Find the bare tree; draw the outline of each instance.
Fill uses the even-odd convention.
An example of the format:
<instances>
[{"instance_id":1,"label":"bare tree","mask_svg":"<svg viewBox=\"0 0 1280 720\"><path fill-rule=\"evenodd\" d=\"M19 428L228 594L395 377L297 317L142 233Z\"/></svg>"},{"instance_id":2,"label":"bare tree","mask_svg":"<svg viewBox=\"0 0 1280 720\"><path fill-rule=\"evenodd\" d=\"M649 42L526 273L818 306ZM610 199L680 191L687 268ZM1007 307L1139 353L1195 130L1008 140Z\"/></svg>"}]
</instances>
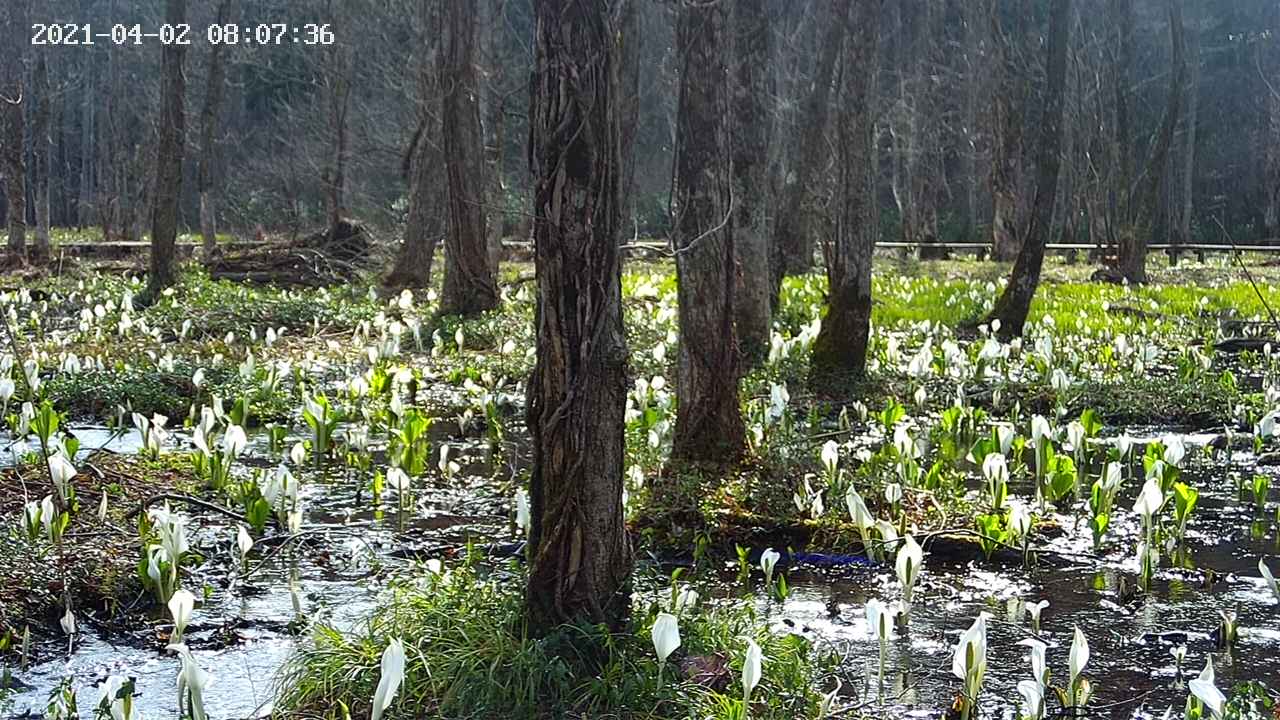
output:
<instances>
[{"instance_id":1,"label":"bare tree","mask_svg":"<svg viewBox=\"0 0 1280 720\"><path fill-rule=\"evenodd\" d=\"M328 127L331 146L323 177L329 238L331 243L337 241L345 212L345 202L347 179L347 171L350 161L350 104L354 54L354 49L342 38L327 48L324 78L328 113ZM345 11L340 8L336 17L342 17Z\"/></svg>"},{"instance_id":2,"label":"bare tree","mask_svg":"<svg viewBox=\"0 0 1280 720\"><path fill-rule=\"evenodd\" d=\"M1197 135L1198 131L1199 99L1201 71L1201 34L1197 14L1197 23L1194 31L1190 33L1190 77L1184 116L1182 152L1181 186L1180 190L1182 203L1178 209L1176 229L1171 243L1174 247L1170 253L1171 261L1176 263L1178 256L1177 246L1189 243L1193 240L1194 202L1194 185Z\"/></svg>"},{"instance_id":3,"label":"bare tree","mask_svg":"<svg viewBox=\"0 0 1280 720\"><path fill-rule=\"evenodd\" d=\"M988 319L999 322L998 335L1006 339L1021 335L1039 282L1056 198L1060 172L1067 59L1071 30L1071 0L1051 0L1047 54L1047 85L1044 96L1044 107L1036 143L1036 182L1030 218L1008 283Z\"/></svg>"},{"instance_id":4,"label":"bare tree","mask_svg":"<svg viewBox=\"0 0 1280 720\"><path fill-rule=\"evenodd\" d=\"M1011 27L1006 26L1003 0L990 0L989 9L995 59L993 65L997 75L996 90L991 99L992 149L990 184L992 199L992 255L999 260L1011 260L1018 254L1020 203L1019 192L1021 169L1023 129L1029 82L1025 69L1028 59L1025 52L1028 18L1031 13L1030 0L1018 0L1019 7L1011 14L1016 18Z\"/></svg>"},{"instance_id":5,"label":"bare tree","mask_svg":"<svg viewBox=\"0 0 1280 720\"><path fill-rule=\"evenodd\" d=\"M398 251L394 266L384 282L387 287L429 287L435 252L441 234L443 206L441 187L443 183L442 161L438 139L440 130L439 95L437 68L439 48L438 36L439 14L438 0L418 0L423 31L420 46L424 49L417 77L416 113L418 125L403 163L403 170L408 182L408 207L404 239Z\"/></svg>"},{"instance_id":6,"label":"bare tree","mask_svg":"<svg viewBox=\"0 0 1280 720\"><path fill-rule=\"evenodd\" d=\"M678 407L672 456L685 461L724 463L739 458L745 447L745 431L738 393L740 367L735 327L736 308L735 253L729 143L728 9L724 3L682 2L677 23L677 52L681 63L675 180L673 203L680 337L677 382Z\"/></svg>"},{"instance_id":7,"label":"bare tree","mask_svg":"<svg viewBox=\"0 0 1280 720\"><path fill-rule=\"evenodd\" d=\"M52 100L48 69L48 59L45 53L38 53L33 71L32 90L35 100L31 131L34 166L33 171L36 230L35 255L38 260L47 260L51 254L50 215L51 142L50 129L52 114Z\"/></svg>"},{"instance_id":8,"label":"bare tree","mask_svg":"<svg viewBox=\"0 0 1280 720\"><path fill-rule=\"evenodd\" d=\"M157 300L161 291L174 284L176 277L175 249L183 173L183 163L185 144L185 78L184 69L185 47L179 44L165 44L161 51L161 89L160 93L159 138L156 154L155 191L151 228L152 235L147 297L153 301ZM175 27L186 23L186 0L166 0L165 22Z\"/></svg>"},{"instance_id":9,"label":"bare tree","mask_svg":"<svg viewBox=\"0 0 1280 720\"><path fill-rule=\"evenodd\" d=\"M820 393L847 390L852 382L864 374L872 306L872 258L878 235L878 208L874 188L876 104L881 0L851 0L845 15L837 20L848 25L848 36L842 57L841 94L837 124L840 152L839 214L835 246L827 251L830 292L827 312L812 351L810 385Z\"/></svg>"},{"instance_id":10,"label":"bare tree","mask_svg":"<svg viewBox=\"0 0 1280 720\"><path fill-rule=\"evenodd\" d=\"M0 103L0 121L3 125L3 148L1 152L6 180L6 189L8 232L8 248L15 257L24 257L26 250L26 215L27 171L25 153L25 125L24 114L27 103L25 81L26 49L30 43L27 36L30 0L10 0L4 18L3 48L0 52Z\"/></svg>"},{"instance_id":11,"label":"bare tree","mask_svg":"<svg viewBox=\"0 0 1280 720\"><path fill-rule=\"evenodd\" d=\"M1264 224L1272 237L1280 237L1280 84L1277 80L1280 76L1280 29L1273 34L1270 43L1258 50L1265 55L1258 59L1258 71L1266 91L1263 109L1262 134L1266 146L1263 195L1264 199ZM1273 4L1269 18L1273 28L1280 28L1280 5Z\"/></svg>"},{"instance_id":12,"label":"bare tree","mask_svg":"<svg viewBox=\"0 0 1280 720\"><path fill-rule=\"evenodd\" d=\"M841 0L825 0L821 5L826 27L810 91L805 99L800 121L799 153L793 171L787 173L775 231L778 260L775 264L773 293L776 297L781 277L806 273L813 263L813 237L808 221L812 210L807 206L814 192L814 186L827 164L828 146L826 137L832 81L846 31L844 23L836 20L841 16Z\"/></svg>"},{"instance_id":13,"label":"bare tree","mask_svg":"<svg viewBox=\"0 0 1280 720\"><path fill-rule=\"evenodd\" d=\"M769 66L771 34L764 0L740 0L732 8L734 52L734 72L731 139L733 175L734 246L737 254L736 324L740 349L747 364L756 365L768 356L772 327L770 285L763 280L770 277L770 227L769 156L771 120L767 106L771 95Z\"/></svg>"},{"instance_id":14,"label":"bare tree","mask_svg":"<svg viewBox=\"0 0 1280 720\"><path fill-rule=\"evenodd\" d=\"M218 43L210 45L209 64L204 103L200 119L200 152L197 174L197 188L200 206L199 210L202 241L202 254L206 262L214 258L217 251L217 209L214 194L214 165L217 125L225 83L225 57L227 50L226 43ZM215 22L220 26L224 26L231 20L233 0L221 0L217 7Z\"/></svg>"},{"instance_id":15,"label":"bare tree","mask_svg":"<svg viewBox=\"0 0 1280 720\"><path fill-rule=\"evenodd\" d=\"M619 143L616 76L617 42L607 3L596 0L535 0L536 52L530 111L530 162L535 184L534 235L539 293L537 308L537 363L529 384L528 424L533 438L534 460L531 482L530 566L525 599L532 633L541 635L567 622L591 622L620 628L629 610L630 552L623 516L624 414L627 390L625 337L622 319L619 235Z\"/></svg>"},{"instance_id":16,"label":"bare tree","mask_svg":"<svg viewBox=\"0 0 1280 720\"><path fill-rule=\"evenodd\" d=\"M475 66L477 18L473 4L464 0L444 0L444 27L441 35L440 80L442 99L442 131L444 155L448 178L448 230L446 238L445 273L440 313L469 315L498 306L496 270L491 264L487 246L484 169L485 153L478 98L479 88Z\"/></svg>"},{"instance_id":17,"label":"bare tree","mask_svg":"<svg viewBox=\"0 0 1280 720\"><path fill-rule=\"evenodd\" d=\"M1173 140L1179 116L1186 75L1185 42L1181 8L1182 0L1168 0L1168 19L1172 48L1173 66L1166 108L1145 167L1133 188L1130 204L1131 210L1131 223L1121 233L1116 272L1120 279L1133 283L1142 283L1147 280L1146 257L1152 222L1156 214L1160 188L1165 179Z\"/></svg>"}]
</instances>

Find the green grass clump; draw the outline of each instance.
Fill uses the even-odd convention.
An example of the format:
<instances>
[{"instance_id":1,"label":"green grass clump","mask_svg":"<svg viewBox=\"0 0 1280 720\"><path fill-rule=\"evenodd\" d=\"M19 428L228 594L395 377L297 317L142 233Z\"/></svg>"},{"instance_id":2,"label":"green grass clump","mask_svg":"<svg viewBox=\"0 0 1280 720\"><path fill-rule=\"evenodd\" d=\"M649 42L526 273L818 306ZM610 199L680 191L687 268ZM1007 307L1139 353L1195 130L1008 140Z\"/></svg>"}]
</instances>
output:
<instances>
[{"instance_id":1,"label":"green grass clump","mask_svg":"<svg viewBox=\"0 0 1280 720\"><path fill-rule=\"evenodd\" d=\"M744 719L740 668L748 635L764 650L763 680L752 694L750 717L760 720L814 716L820 697L811 684L820 666L827 667L835 660L821 658L804 637L769 633L745 601L728 601L685 610L680 625L682 645L660 670L649 636L659 604L636 608L631 632L611 633L596 626L566 626L546 638L536 639L525 634L519 579L487 577L471 564L438 575L430 574L395 585L383 604L362 628L347 633L321 625L314 630L313 642L296 652L281 674L277 708L318 718L367 717L380 674L380 656L392 638L401 638L406 650L406 677L387 718L558 718L569 717Z\"/></svg>"}]
</instances>

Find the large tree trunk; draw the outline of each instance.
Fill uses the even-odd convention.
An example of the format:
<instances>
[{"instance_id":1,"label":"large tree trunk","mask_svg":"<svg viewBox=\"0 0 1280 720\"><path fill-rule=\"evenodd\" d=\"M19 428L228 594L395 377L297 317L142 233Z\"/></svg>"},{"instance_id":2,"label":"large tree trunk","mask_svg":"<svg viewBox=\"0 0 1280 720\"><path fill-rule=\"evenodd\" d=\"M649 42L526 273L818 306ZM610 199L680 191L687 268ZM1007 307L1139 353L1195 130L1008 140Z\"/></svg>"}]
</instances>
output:
<instances>
[{"instance_id":1,"label":"large tree trunk","mask_svg":"<svg viewBox=\"0 0 1280 720\"><path fill-rule=\"evenodd\" d=\"M185 47L177 44L163 45L161 53L161 78L159 126L151 229L152 233L150 265L148 280L148 298L153 301L157 300L161 291L174 283L176 274L175 245L177 233L185 141L185 80L184 67ZM186 24L186 0L166 0L165 22L173 26Z\"/></svg>"},{"instance_id":2,"label":"large tree trunk","mask_svg":"<svg viewBox=\"0 0 1280 720\"><path fill-rule=\"evenodd\" d=\"M417 116L419 125L405 158L404 170L408 184L408 207L404 241L400 247L392 270L384 282L387 287L398 288L408 287L424 288L429 287L435 252L441 233L444 205L442 195L443 177L441 171L442 161L437 140L440 130L438 108L435 104L438 94L436 68L439 45L438 39L439 17L437 0L419 0L424 31L421 45L425 50L418 78Z\"/></svg>"},{"instance_id":3,"label":"large tree trunk","mask_svg":"<svg viewBox=\"0 0 1280 720\"><path fill-rule=\"evenodd\" d=\"M225 44L211 44L204 106L201 113L200 144L200 155L197 176L197 187L200 205L199 211L202 240L202 256L206 262L213 260L217 252L217 211L214 193L214 157L217 123L225 81ZM232 12L232 0L221 0L217 8L216 23L221 26L228 23Z\"/></svg>"},{"instance_id":4,"label":"large tree trunk","mask_svg":"<svg viewBox=\"0 0 1280 720\"><path fill-rule=\"evenodd\" d=\"M679 460L725 464L738 458L745 448L745 431L738 392L740 368L735 329L735 247L731 205L731 164L729 152L729 75L726 60L728 10L725 3L684 4L678 13L677 56L681 59L676 176L673 213L678 287L680 341L677 380L678 408L672 455Z\"/></svg>"},{"instance_id":5,"label":"large tree trunk","mask_svg":"<svg viewBox=\"0 0 1280 720\"><path fill-rule=\"evenodd\" d=\"M618 230L621 217L618 194L619 146L615 66L618 50L607 7L597 0L535 0L536 29L535 64L530 111L530 162L535 184L534 236L539 294L537 308L537 363L529 384L528 421L534 448L526 610L532 633L542 636L564 622L589 622L620 629L629 611L630 551L623 516L624 414L626 399L626 345L622 317Z\"/></svg>"},{"instance_id":6,"label":"large tree trunk","mask_svg":"<svg viewBox=\"0 0 1280 720\"><path fill-rule=\"evenodd\" d=\"M734 246L737 254L736 323L740 348L747 365L753 366L763 361L769 353L772 326L770 285L761 280L770 277L769 174L768 166L771 122L767 106L772 95L769 81L770 33L764 0L740 0L733 6L734 56L735 61L732 106L732 138Z\"/></svg>"},{"instance_id":7,"label":"large tree trunk","mask_svg":"<svg viewBox=\"0 0 1280 720\"><path fill-rule=\"evenodd\" d=\"M872 258L878 234L878 205L874 194L875 110L881 0L856 0L848 4L847 16L838 20L849 24L849 35L843 55L841 104L838 119L841 177L838 199L840 219L834 249L827 253L830 290L828 309L812 351L810 384L817 392L836 393L849 389L853 381L864 375L872 306L871 284Z\"/></svg>"},{"instance_id":8,"label":"large tree trunk","mask_svg":"<svg viewBox=\"0 0 1280 720\"><path fill-rule=\"evenodd\" d=\"M44 53L38 53L33 74L33 92L35 96L32 133L34 168L33 174L36 229L35 253L38 260L48 260L51 252L50 227L50 190L52 146L50 132L52 113L52 102L48 72L48 59Z\"/></svg>"},{"instance_id":9,"label":"large tree trunk","mask_svg":"<svg viewBox=\"0 0 1280 720\"><path fill-rule=\"evenodd\" d=\"M1031 12L1029 0L1021 0L1013 13L1017 20L1008 28L1004 28L1002 0L990 0L991 31L995 52L994 65L998 78L991 106L992 134L992 155L990 173L992 200L992 252L994 259L1005 261L1014 259L1019 251L1019 205L1025 112L1029 83L1025 68L1029 59L1026 55L1027 15Z\"/></svg>"},{"instance_id":10,"label":"large tree trunk","mask_svg":"<svg viewBox=\"0 0 1280 720\"><path fill-rule=\"evenodd\" d=\"M484 169L485 153L478 98L479 89L475 67L476 18L475 7L464 0L444 0L444 31L441 36L440 83L442 94L442 139L448 182L448 230L446 238L445 273L441 303L441 314L470 315L494 308L499 303L495 273L487 248Z\"/></svg>"},{"instance_id":11,"label":"large tree trunk","mask_svg":"<svg viewBox=\"0 0 1280 720\"><path fill-rule=\"evenodd\" d=\"M1168 14L1172 48L1173 69L1166 108L1147 163L1141 176L1135 186L1131 204L1131 225L1121 234L1117 272L1120 278L1134 284L1147 282L1146 259L1151 226L1156 214L1160 189L1166 175L1172 143L1179 115L1186 74L1184 30L1182 22L1181 0L1168 0Z\"/></svg>"},{"instance_id":12,"label":"large tree trunk","mask_svg":"<svg viewBox=\"0 0 1280 720\"><path fill-rule=\"evenodd\" d=\"M812 268L814 243L809 218L812 212L809 202L817 179L828 163L829 149L826 136L830 94L834 72L846 31L844 23L835 20L842 15L841 0L830 0L821 4L827 24L814 74L812 87L805 99L799 131L799 157L784 181L774 240L777 256L774 263L773 293L776 298L781 277L802 274Z\"/></svg>"},{"instance_id":13,"label":"large tree trunk","mask_svg":"<svg viewBox=\"0 0 1280 720\"><path fill-rule=\"evenodd\" d=\"M1047 85L1044 97L1044 109L1036 145L1036 185L1029 222L1007 286L995 306L988 320L999 320L998 336L1007 339L1021 335L1039 281L1057 193L1061 156L1067 59L1071 25L1071 0L1051 0L1047 57Z\"/></svg>"},{"instance_id":14,"label":"large tree trunk","mask_svg":"<svg viewBox=\"0 0 1280 720\"><path fill-rule=\"evenodd\" d=\"M24 83L26 52L29 42L29 0L9 0L4 19L3 47L0 51L0 122L3 127L0 155L6 180L5 190L7 203L8 248L15 257L23 257L26 251L26 213L27 171L25 155L25 125L26 89Z\"/></svg>"}]
</instances>

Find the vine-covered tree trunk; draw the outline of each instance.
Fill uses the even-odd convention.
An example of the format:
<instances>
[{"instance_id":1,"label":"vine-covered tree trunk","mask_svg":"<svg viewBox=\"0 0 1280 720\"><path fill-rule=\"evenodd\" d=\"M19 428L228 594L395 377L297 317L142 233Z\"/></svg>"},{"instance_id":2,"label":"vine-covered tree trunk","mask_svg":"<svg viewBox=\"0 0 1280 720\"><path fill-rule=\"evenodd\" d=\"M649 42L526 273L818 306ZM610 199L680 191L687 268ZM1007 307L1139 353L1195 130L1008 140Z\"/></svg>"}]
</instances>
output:
<instances>
[{"instance_id":1,"label":"vine-covered tree trunk","mask_svg":"<svg viewBox=\"0 0 1280 720\"><path fill-rule=\"evenodd\" d=\"M499 303L495 273L488 254L485 200L485 150L480 116L478 79L475 67L476 11L474 4L465 0L444 0L444 27L441 35L440 74L443 149L448 181L448 202L445 271L440 313L447 315L470 315L494 308Z\"/></svg>"},{"instance_id":2,"label":"vine-covered tree trunk","mask_svg":"<svg viewBox=\"0 0 1280 720\"><path fill-rule=\"evenodd\" d=\"M730 81L726 58L729 42L726 3L682 4L677 22L677 57L681 58L679 113L677 121L677 157L673 213L678 287L680 342L677 375L678 408L672 455L679 460L725 464L739 457L745 447L745 431L738 392L740 367L735 329L735 251L731 197L731 164L729 152Z\"/></svg>"},{"instance_id":3,"label":"vine-covered tree trunk","mask_svg":"<svg viewBox=\"0 0 1280 720\"><path fill-rule=\"evenodd\" d=\"M846 30L843 22L836 21L843 13L840 3L845 0L829 0L819 5L826 20L826 27L814 73L813 85L804 100L799 131L799 156L784 182L774 238L776 253L772 293L776 297L782 277L803 274L812 267L814 245L809 219L813 209L808 205L817 179L828 163L829 147L826 136L832 80Z\"/></svg>"},{"instance_id":4,"label":"vine-covered tree trunk","mask_svg":"<svg viewBox=\"0 0 1280 720\"><path fill-rule=\"evenodd\" d=\"M206 263L214 259L217 251L216 229L217 225L216 201L213 195L214 187L214 156L217 123L225 81L225 44L219 43L210 46L209 64L204 104L201 114L200 141L200 155L197 174L197 184L202 242L202 255ZM221 0L217 8L216 21L219 26L225 26L230 20L233 0Z\"/></svg>"},{"instance_id":5,"label":"vine-covered tree trunk","mask_svg":"<svg viewBox=\"0 0 1280 720\"><path fill-rule=\"evenodd\" d=\"M9 0L4 16L3 36L0 40L0 104L0 125L4 126L0 138L0 153L6 182L5 191L7 204L8 248L15 257L22 257L26 251L26 213L27 171L25 153L25 123L24 114L26 105L24 79L29 26L29 0Z\"/></svg>"},{"instance_id":6,"label":"vine-covered tree trunk","mask_svg":"<svg viewBox=\"0 0 1280 720\"><path fill-rule=\"evenodd\" d=\"M1051 0L1047 57L1047 85L1044 96L1044 107L1036 143L1036 183L1029 222L1007 286L997 302L988 320L999 320L998 336L1007 339L1021 335L1039 282L1055 202L1060 171L1068 46L1070 42L1071 0Z\"/></svg>"},{"instance_id":7,"label":"vine-covered tree trunk","mask_svg":"<svg viewBox=\"0 0 1280 720\"><path fill-rule=\"evenodd\" d=\"M438 0L419 0L423 35L420 45L424 50L418 75L417 106L418 127L405 158L403 169L408 183L408 206L404 240L399 249L392 269L383 284L392 288L425 288L429 286L435 251L441 234L444 206L442 189L444 178L440 171L442 160L437 142L440 131L439 114L434 104L439 95L436 71L439 47L438 36L439 21Z\"/></svg>"},{"instance_id":8,"label":"vine-covered tree trunk","mask_svg":"<svg viewBox=\"0 0 1280 720\"><path fill-rule=\"evenodd\" d=\"M847 390L852 382L864 374L872 306L871 284L872 258L878 234L878 217L874 178L876 81L880 32L880 0L856 0L848 4L847 16L838 21L848 23L849 33L843 54L842 88L837 125L840 152L839 220L834 248L828 252L828 277L830 287L828 309L812 351L810 384L816 391L832 393Z\"/></svg>"},{"instance_id":9,"label":"vine-covered tree trunk","mask_svg":"<svg viewBox=\"0 0 1280 720\"><path fill-rule=\"evenodd\" d=\"M175 248L181 192L185 137L185 78L184 69L185 47L178 44L163 45L161 52L161 72L160 107L153 206L152 210L150 271L148 277L148 298L153 301L159 298L160 291L174 284L176 271ZM175 27L186 23L186 0L166 0L165 23Z\"/></svg>"},{"instance_id":10,"label":"vine-covered tree trunk","mask_svg":"<svg viewBox=\"0 0 1280 720\"><path fill-rule=\"evenodd\" d=\"M52 116L52 105L47 58L44 53L38 53L33 71L32 90L35 97L34 111L32 120L33 170L36 229L35 255L40 260L48 260L51 252L50 225L50 189L52 144L50 134L50 127Z\"/></svg>"},{"instance_id":11,"label":"vine-covered tree trunk","mask_svg":"<svg viewBox=\"0 0 1280 720\"><path fill-rule=\"evenodd\" d=\"M1121 234L1117 270L1119 278L1134 284L1147 282L1146 259L1151 226L1156 214L1160 191L1169 163L1169 156L1179 116L1186 74L1184 28L1182 23L1181 0L1168 0L1168 14L1172 48L1173 67L1166 108L1147 163L1135 187L1131 203L1132 211L1132 225Z\"/></svg>"},{"instance_id":12,"label":"vine-covered tree trunk","mask_svg":"<svg viewBox=\"0 0 1280 720\"><path fill-rule=\"evenodd\" d=\"M768 106L771 96L769 66L771 35L764 0L739 0L733 7L734 75L732 106L733 227L737 266L736 324L740 349L747 364L753 366L763 361L769 353L772 325L770 285L762 280L770 276L770 227L769 154L771 121Z\"/></svg>"},{"instance_id":13,"label":"vine-covered tree trunk","mask_svg":"<svg viewBox=\"0 0 1280 720\"><path fill-rule=\"evenodd\" d=\"M1012 23L1005 23L1001 0L991 0L990 12L991 34L995 51L994 66L998 76L995 93L991 100L992 140L992 156L990 170L990 183L992 198L992 253L994 259L1006 261L1014 259L1019 251L1019 191L1025 111L1029 83L1026 74L1025 46L1027 14L1031 13L1029 0L1021 0L1013 14L1017 19Z\"/></svg>"},{"instance_id":14,"label":"vine-covered tree trunk","mask_svg":"<svg viewBox=\"0 0 1280 720\"><path fill-rule=\"evenodd\" d=\"M535 0L535 67L530 108L530 162L535 185L534 236L539 293L537 309L537 361L529 386L528 422L533 441L528 579L525 600L531 631L539 636L564 623L582 621L621 628L629 610L630 552L623 516L624 416L627 386L618 238L621 216L618 193L619 145L616 87L617 37L610 25L609 4L594 0Z\"/></svg>"}]
</instances>

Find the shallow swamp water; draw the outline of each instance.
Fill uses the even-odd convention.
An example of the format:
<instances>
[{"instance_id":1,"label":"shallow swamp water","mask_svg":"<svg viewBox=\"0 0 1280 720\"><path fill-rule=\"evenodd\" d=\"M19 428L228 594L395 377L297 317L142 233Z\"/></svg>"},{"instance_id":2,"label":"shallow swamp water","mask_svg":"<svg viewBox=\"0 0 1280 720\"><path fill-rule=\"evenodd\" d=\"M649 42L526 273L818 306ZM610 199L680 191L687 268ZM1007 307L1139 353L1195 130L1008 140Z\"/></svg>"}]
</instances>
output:
<instances>
[{"instance_id":1,"label":"shallow swamp water","mask_svg":"<svg viewBox=\"0 0 1280 720\"><path fill-rule=\"evenodd\" d=\"M877 679L878 642L867 631L864 610L867 599L896 600L901 593L890 566L782 564L791 591L785 601L772 600L757 588L756 600L778 632L799 632L841 654L845 698L875 717L940 717L956 695L960 683L950 674L952 650L959 635L981 611L989 613L990 663L982 703L984 717L1011 717L1017 706L1016 683L1031 674L1021 640L1034 635L1018 603L1045 600L1040 637L1048 643L1053 685L1064 683L1073 628L1084 630L1093 651L1086 672L1095 690L1089 714L1096 717L1159 717L1168 706L1180 717L1187 686L1212 652L1220 689L1245 681L1280 681L1280 605L1257 576L1258 557L1280 555L1273 501L1265 516L1237 494L1234 475L1255 472L1253 457L1237 452L1234 464L1188 469L1202 496L1188 533L1186 555L1174 564L1167 560L1146 592L1137 590L1133 551L1139 523L1130 511L1137 482L1130 480L1120 498L1107 553L1093 555L1088 529L1068 516L1057 518L1064 531L1041 544L1044 549L1031 569L1005 557L994 562L927 556L908 627L889 642L883 690ZM226 519L203 513L193 523L192 543L208 560L193 572L207 583L186 636L195 656L213 678L204 701L213 718L253 718L270 714L274 675L306 632L296 614L349 628L376 606L387 575L427 558L449 559L471 542L508 554L518 549L510 520L509 468L494 469L484 440L448 438L461 468L452 481L426 481L415 489L414 511L402 517L392 508L377 514L350 478L313 474L304 478L302 497L307 510L302 534L285 544L262 540L247 578L225 559L235 531ZM136 679L136 706L147 719L177 717L174 681L179 661L163 650L167 619L158 608L136 630L104 634L87 621L69 657L64 646L43 646L30 669L7 666L17 689L0 700L0 717L39 717L63 678L72 677L83 713L97 703L96 685L111 673ZM76 429L84 447L134 452L140 443L136 433L114 438L105 429ZM1239 641L1229 650L1219 649L1217 635L1223 610L1237 614ZM266 440L252 436L244 463L267 462ZM1188 648L1180 676L1171 650L1183 644ZM1195 434L1185 437L1190 449L1207 438ZM750 590L729 585L721 593L737 595Z\"/></svg>"}]
</instances>

